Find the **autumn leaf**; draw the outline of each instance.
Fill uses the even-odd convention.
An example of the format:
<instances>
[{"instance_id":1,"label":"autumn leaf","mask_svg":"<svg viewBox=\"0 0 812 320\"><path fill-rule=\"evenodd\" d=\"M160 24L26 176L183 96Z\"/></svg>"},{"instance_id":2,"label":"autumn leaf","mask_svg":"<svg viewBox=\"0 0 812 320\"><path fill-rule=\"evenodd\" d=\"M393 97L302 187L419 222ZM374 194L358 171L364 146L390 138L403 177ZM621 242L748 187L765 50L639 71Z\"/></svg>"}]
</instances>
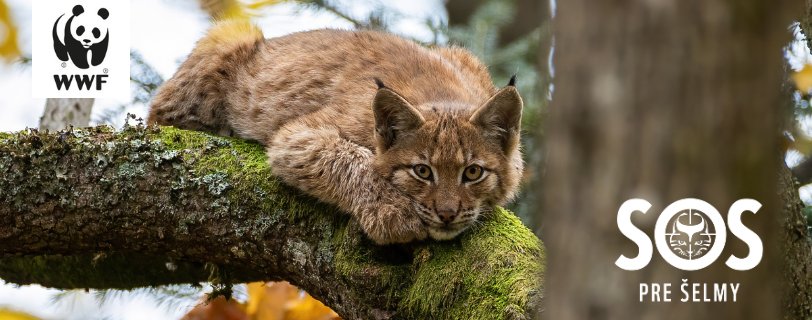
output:
<instances>
[{"instance_id":1,"label":"autumn leaf","mask_svg":"<svg viewBox=\"0 0 812 320\"><path fill-rule=\"evenodd\" d=\"M199 305L195 307L182 318L182 320L250 320L243 309L242 305L235 300L227 300L222 296L209 301L205 297Z\"/></svg>"},{"instance_id":2,"label":"autumn leaf","mask_svg":"<svg viewBox=\"0 0 812 320\"><path fill-rule=\"evenodd\" d=\"M268 283L258 282L248 284L248 298L246 312L253 320L285 320L286 305L289 300L298 298L299 293L299 289L286 282L270 282Z\"/></svg>"},{"instance_id":3,"label":"autumn leaf","mask_svg":"<svg viewBox=\"0 0 812 320\"><path fill-rule=\"evenodd\" d=\"M33 316L22 312L14 311L6 309L0 308L0 320L38 320L39 318Z\"/></svg>"},{"instance_id":4,"label":"autumn leaf","mask_svg":"<svg viewBox=\"0 0 812 320\"><path fill-rule=\"evenodd\" d=\"M244 303L240 303L235 300L226 300L220 297L209 302L204 298L201 303L184 316L183 320L306 320L340 320L339 315L322 303L303 291L287 282L257 282L247 284L248 300Z\"/></svg>"},{"instance_id":5,"label":"autumn leaf","mask_svg":"<svg viewBox=\"0 0 812 320\"><path fill-rule=\"evenodd\" d=\"M250 318L256 320L340 320L337 314L332 310L300 289L286 282L280 282L258 283L252 283L248 284L248 292L249 296L246 309Z\"/></svg>"},{"instance_id":6,"label":"autumn leaf","mask_svg":"<svg viewBox=\"0 0 812 320\"><path fill-rule=\"evenodd\" d=\"M10 11L4 0L0 0L0 57L1 57L7 60L12 60L19 56L20 52L17 42L17 31L15 26L12 22Z\"/></svg>"},{"instance_id":7,"label":"autumn leaf","mask_svg":"<svg viewBox=\"0 0 812 320\"><path fill-rule=\"evenodd\" d=\"M253 10L257 10L261 9L265 7L275 5L283 2L286 0L257 0L259 1L254 1L247 4L246 7Z\"/></svg>"},{"instance_id":8,"label":"autumn leaf","mask_svg":"<svg viewBox=\"0 0 812 320\"><path fill-rule=\"evenodd\" d=\"M275 5L283 2L286 0L260 0L252 1L230 0L199 0L201 7L212 17L219 20L237 19L244 20L257 15L257 11L265 7Z\"/></svg>"},{"instance_id":9,"label":"autumn leaf","mask_svg":"<svg viewBox=\"0 0 812 320\"><path fill-rule=\"evenodd\" d=\"M309 294L303 293L303 297L288 302L285 320L337 320L341 318L332 310L319 301L310 296Z\"/></svg>"},{"instance_id":10,"label":"autumn leaf","mask_svg":"<svg viewBox=\"0 0 812 320\"><path fill-rule=\"evenodd\" d=\"M812 64L806 64L801 70L796 72L791 75L792 79L795 84L796 88L803 93L809 93L812 89Z\"/></svg>"}]
</instances>

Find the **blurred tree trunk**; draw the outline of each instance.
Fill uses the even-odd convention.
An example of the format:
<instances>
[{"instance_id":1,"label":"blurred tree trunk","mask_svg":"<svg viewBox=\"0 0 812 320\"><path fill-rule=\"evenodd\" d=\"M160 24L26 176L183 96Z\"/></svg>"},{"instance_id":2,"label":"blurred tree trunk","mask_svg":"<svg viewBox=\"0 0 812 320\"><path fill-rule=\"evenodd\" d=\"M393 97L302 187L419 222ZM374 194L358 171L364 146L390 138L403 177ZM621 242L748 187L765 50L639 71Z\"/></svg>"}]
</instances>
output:
<instances>
[{"instance_id":1,"label":"blurred tree trunk","mask_svg":"<svg viewBox=\"0 0 812 320\"><path fill-rule=\"evenodd\" d=\"M545 130L546 164L541 210L542 232L549 254L544 317L556 319L780 319L784 309L788 318L809 318L808 244L804 231L799 230L797 193L780 160L779 138L786 97L782 95L782 47L789 39L790 13L802 11L802 4L789 1L652 1L606 2L576 0L560 2L555 26L556 52L556 89ZM730 234L724 251L714 264L700 271L684 272L666 263L656 251L648 266L638 271L624 271L613 264L621 254L634 258L639 251L632 241L621 235L616 224L618 206L629 198L645 198L653 204L647 215L634 214L634 224L652 237L654 225L662 209L674 201L689 197L705 199L726 217L729 206L739 198L756 198L764 207L756 214L744 214L743 223L756 232L764 243L764 257L755 269L745 272L731 270L723 263L731 254L741 258L749 254L747 246ZM689 283L741 283L736 303L682 303L680 289L683 279ZM640 283L672 283L671 303L642 303L638 301ZM796 281L785 306L778 303L782 280ZM784 257L791 263L783 270Z\"/></svg>"},{"instance_id":2,"label":"blurred tree trunk","mask_svg":"<svg viewBox=\"0 0 812 320\"><path fill-rule=\"evenodd\" d=\"M800 199L798 192L799 184L793 177L789 169L782 162L780 170L780 178L779 191L783 206L780 241L785 258L782 272L785 288L782 307L784 311L785 319L812 319L812 245L810 241L806 219L802 211L804 206Z\"/></svg>"},{"instance_id":3,"label":"blurred tree trunk","mask_svg":"<svg viewBox=\"0 0 812 320\"><path fill-rule=\"evenodd\" d=\"M50 130L54 131L63 129L69 126L80 127L87 127L89 124L94 99L82 98L50 98L46 100L45 110L40 120L39 130Z\"/></svg>"}]
</instances>

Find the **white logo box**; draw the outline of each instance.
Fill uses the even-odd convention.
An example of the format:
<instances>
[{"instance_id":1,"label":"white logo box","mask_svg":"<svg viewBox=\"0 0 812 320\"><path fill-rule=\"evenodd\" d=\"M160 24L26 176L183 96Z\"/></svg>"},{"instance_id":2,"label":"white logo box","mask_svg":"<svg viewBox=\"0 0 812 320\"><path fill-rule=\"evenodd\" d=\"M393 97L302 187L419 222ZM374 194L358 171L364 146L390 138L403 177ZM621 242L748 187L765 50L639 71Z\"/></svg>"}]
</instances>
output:
<instances>
[{"instance_id":1,"label":"white logo box","mask_svg":"<svg viewBox=\"0 0 812 320\"><path fill-rule=\"evenodd\" d=\"M34 0L32 7L32 97L37 98L103 98L130 99L130 39L131 35L130 0ZM60 60L54 47L54 41L58 41L60 45L68 46L65 37L70 37L79 43L100 40L105 37L105 28L107 36L107 49L103 60L95 66L90 63L94 53L88 52L86 58L74 52L67 61ZM83 12L74 18L72 27L75 31L79 25L86 24L82 32L84 40L75 38L66 28L67 22L74 15L73 8L77 5L81 6ZM70 85L67 89L64 84L60 90L54 78L55 74L60 79L70 80ZM74 58L89 61L86 70L77 66L84 64L80 61L74 62ZM105 8L107 18L102 18L99 12L101 8ZM101 37L94 39L90 36L97 34L94 28L99 29ZM86 50L91 51L98 45L91 42ZM85 85L80 88L77 76ZM54 40L54 30L58 39Z\"/></svg>"}]
</instances>

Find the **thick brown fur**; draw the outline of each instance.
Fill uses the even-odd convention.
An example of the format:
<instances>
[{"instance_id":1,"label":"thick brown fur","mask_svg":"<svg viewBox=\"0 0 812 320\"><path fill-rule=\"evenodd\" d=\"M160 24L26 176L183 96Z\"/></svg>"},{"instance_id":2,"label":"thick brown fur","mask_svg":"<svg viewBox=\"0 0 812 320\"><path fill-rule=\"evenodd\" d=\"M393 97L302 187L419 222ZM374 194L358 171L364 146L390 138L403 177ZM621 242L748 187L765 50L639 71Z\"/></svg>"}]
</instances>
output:
<instances>
[{"instance_id":1,"label":"thick brown fur","mask_svg":"<svg viewBox=\"0 0 812 320\"><path fill-rule=\"evenodd\" d=\"M494 86L484 65L466 50L459 48L427 48L390 34L372 31L316 30L266 40L255 26L241 22L221 22L202 39L174 76L160 89L152 104L148 122L251 139L266 145L273 173L286 182L353 215L371 239L380 244L407 242L426 238L443 239L452 238L473 224L481 214L494 205L503 204L515 195L523 168L519 146L519 137L522 101L514 86L499 90ZM417 165L429 166L432 175L427 179L417 174ZM475 181L466 181L465 171L478 172L473 165L483 168Z\"/></svg>"}]
</instances>

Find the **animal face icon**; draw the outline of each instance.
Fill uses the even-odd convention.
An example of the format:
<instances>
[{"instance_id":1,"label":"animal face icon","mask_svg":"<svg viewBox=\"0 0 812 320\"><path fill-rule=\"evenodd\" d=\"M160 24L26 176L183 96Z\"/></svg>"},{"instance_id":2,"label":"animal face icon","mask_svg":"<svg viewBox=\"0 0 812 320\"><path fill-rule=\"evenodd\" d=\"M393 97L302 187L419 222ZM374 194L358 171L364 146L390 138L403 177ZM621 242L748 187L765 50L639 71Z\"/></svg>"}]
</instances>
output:
<instances>
[{"instance_id":1,"label":"animal face icon","mask_svg":"<svg viewBox=\"0 0 812 320\"><path fill-rule=\"evenodd\" d=\"M75 5L71 11L72 15L66 20L64 28L59 28L65 15L61 15L55 22L52 33L55 53L60 60L66 62L70 59L77 68L84 69L101 64L106 56L109 40L109 34L107 20L110 14L107 9L101 8L94 12L85 12L85 8L81 5ZM88 62L88 52L90 52L90 59Z\"/></svg>"},{"instance_id":2,"label":"animal face icon","mask_svg":"<svg viewBox=\"0 0 812 320\"><path fill-rule=\"evenodd\" d=\"M105 21L109 15L108 11L104 8L100 8L97 14L81 14L75 16L70 27L71 36L76 40L85 48L89 48L93 45L106 41L108 30L105 26ZM82 6L76 6L80 8Z\"/></svg>"},{"instance_id":3,"label":"animal face icon","mask_svg":"<svg viewBox=\"0 0 812 320\"><path fill-rule=\"evenodd\" d=\"M688 211L677 214L670 222L669 232L665 233L671 250L677 255L682 256L690 260L698 258L706 254L711 247L716 234L707 221L707 217L699 211L695 210L686 210Z\"/></svg>"}]
</instances>

